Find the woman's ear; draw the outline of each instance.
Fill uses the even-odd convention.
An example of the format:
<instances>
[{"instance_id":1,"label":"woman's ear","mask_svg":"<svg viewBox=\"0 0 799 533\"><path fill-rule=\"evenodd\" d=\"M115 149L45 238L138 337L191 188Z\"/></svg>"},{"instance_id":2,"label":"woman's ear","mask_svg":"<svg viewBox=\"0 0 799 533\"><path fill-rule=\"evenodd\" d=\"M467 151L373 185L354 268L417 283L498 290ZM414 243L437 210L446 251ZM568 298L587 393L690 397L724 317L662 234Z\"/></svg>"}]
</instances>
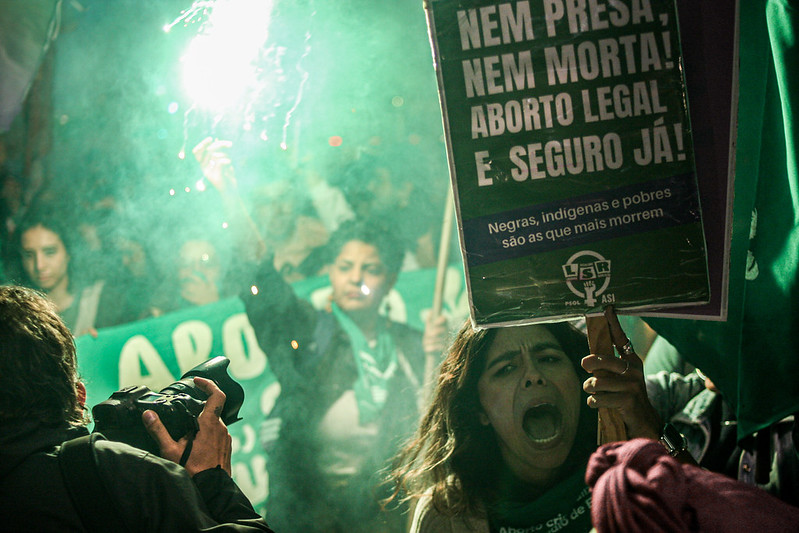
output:
<instances>
[{"instance_id":1,"label":"woman's ear","mask_svg":"<svg viewBox=\"0 0 799 533\"><path fill-rule=\"evenodd\" d=\"M490 426L491 424L489 419L485 413L481 408L479 411L478 409L478 418L481 424L485 426Z\"/></svg>"}]
</instances>

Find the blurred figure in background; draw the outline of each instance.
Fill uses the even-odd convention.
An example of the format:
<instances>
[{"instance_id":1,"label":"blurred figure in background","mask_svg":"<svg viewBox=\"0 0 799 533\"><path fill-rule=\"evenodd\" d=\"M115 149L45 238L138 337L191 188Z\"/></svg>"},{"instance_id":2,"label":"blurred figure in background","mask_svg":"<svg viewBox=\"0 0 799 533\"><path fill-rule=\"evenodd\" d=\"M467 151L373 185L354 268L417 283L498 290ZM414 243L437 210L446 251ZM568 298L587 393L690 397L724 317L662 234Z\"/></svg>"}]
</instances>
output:
<instances>
[{"instance_id":1,"label":"blurred figure in background","mask_svg":"<svg viewBox=\"0 0 799 533\"><path fill-rule=\"evenodd\" d=\"M323 248L329 237L327 230L317 215L309 197L293 179L272 182L258 187L250 196L254 221L270 249L274 251L275 267L288 283L318 275L324 265Z\"/></svg>"},{"instance_id":2,"label":"blurred figure in background","mask_svg":"<svg viewBox=\"0 0 799 533\"><path fill-rule=\"evenodd\" d=\"M425 152L410 145L398 145L390 148L379 146L368 152L364 151L330 180L343 191L357 218L361 220L381 220L398 235L406 249L402 270L436 267L437 247L440 238L440 230L446 195L447 175L431 176L431 166L427 164Z\"/></svg>"},{"instance_id":3,"label":"blurred figure in background","mask_svg":"<svg viewBox=\"0 0 799 533\"><path fill-rule=\"evenodd\" d=\"M220 260L216 248L210 241L203 239L189 239L179 248L177 263L177 273L181 299L193 305L205 305L219 300L222 271Z\"/></svg>"},{"instance_id":4,"label":"blurred figure in background","mask_svg":"<svg viewBox=\"0 0 799 533\"><path fill-rule=\"evenodd\" d=\"M226 298L235 297L243 281L239 278L239 270L246 270L246 266L238 265L235 269L230 266L235 262L230 256L229 249L221 242L222 236L212 231L195 226L186 229L176 236L172 249L167 251L162 261L163 276L152 297L150 305L150 313L154 316L193 306L200 306L210 304Z\"/></svg>"}]
</instances>

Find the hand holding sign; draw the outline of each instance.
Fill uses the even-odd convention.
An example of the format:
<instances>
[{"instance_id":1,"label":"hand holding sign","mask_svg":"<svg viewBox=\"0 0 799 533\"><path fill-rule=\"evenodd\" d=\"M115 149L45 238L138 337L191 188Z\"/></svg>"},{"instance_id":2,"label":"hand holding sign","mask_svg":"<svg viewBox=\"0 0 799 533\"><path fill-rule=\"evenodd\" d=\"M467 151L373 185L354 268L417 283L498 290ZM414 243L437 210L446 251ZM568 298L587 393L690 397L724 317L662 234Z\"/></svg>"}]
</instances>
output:
<instances>
[{"instance_id":1,"label":"hand holding sign","mask_svg":"<svg viewBox=\"0 0 799 533\"><path fill-rule=\"evenodd\" d=\"M593 353L582 360L582 367L593 376L584 382L583 389L589 394L588 403L590 407L600 409L600 421L607 421L604 442L640 437L658 439L662 425L660 418L648 400L643 371L643 362L635 352L629 340L621 327L613 307L606 307L603 317L593 317L587 319L589 326L589 341ZM608 333L612 345L605 343L597 343L594 333L598 325L603 325ZM621 357L615 357L613 353L614 345ZM604 430L600 424L600 434Z\"/></svg>"}]
</instances>

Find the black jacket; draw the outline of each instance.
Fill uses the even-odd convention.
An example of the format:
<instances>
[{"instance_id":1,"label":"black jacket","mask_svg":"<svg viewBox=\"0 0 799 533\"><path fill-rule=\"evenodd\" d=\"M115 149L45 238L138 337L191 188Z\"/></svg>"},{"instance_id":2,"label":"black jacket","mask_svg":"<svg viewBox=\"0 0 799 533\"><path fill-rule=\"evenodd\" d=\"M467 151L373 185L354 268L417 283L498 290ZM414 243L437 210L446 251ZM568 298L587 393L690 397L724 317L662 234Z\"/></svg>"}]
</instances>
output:
<instances>
[{"instance_id":1,"label":"black jacket","mask_svg":"<svg viewBox=\"0 0 799 533\"><path fill-rule=\"evenodd\" d=\"M173 463L122 443L99 440L95 445L100 475L112 502L116 503L119 516L131 532L236 531L271 531L264 520L256 513L230 477L221 468L202 471L192 478L185 469ZM82 532L86 531L70 498L58 463L58 453L61 442L87 433L85 428L74 428L45 426L33 421L0 425L0 531L20 532L33 531Z\"/></svg>"}]
</instances>

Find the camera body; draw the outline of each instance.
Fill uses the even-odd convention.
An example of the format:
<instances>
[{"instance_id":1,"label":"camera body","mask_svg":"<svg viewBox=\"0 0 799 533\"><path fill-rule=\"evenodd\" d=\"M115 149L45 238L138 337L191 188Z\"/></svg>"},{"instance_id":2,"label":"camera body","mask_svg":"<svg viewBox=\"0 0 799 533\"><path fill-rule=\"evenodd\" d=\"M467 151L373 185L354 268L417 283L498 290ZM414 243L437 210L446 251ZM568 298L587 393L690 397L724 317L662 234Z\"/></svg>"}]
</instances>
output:
<instances>
[{"instance_id":1,"label":"camera body","mask_svg":"<svg viewBox=\"0 0 799 533\"><path fill-rule=\"evenodd\" d=\"M94 406L92 413L95 423L94 432L98 432L110 440L120 441L155 454L159 453L158 445L145 429L141 419L142 412L149 410L156 412L172 438L177 440L198 430L197 418L204 408L207 395L194 384L193 377L198 376L214 381L227 396L221 417L226 426L239 420L238 414L244 399L244 392L241 386L232 379L226 371L230 361L226 357L218 356L197 366L183 375L182 379L155 393L145 386L129 386L113 393L109 399Z\"/></svg>"}]
</instances>

